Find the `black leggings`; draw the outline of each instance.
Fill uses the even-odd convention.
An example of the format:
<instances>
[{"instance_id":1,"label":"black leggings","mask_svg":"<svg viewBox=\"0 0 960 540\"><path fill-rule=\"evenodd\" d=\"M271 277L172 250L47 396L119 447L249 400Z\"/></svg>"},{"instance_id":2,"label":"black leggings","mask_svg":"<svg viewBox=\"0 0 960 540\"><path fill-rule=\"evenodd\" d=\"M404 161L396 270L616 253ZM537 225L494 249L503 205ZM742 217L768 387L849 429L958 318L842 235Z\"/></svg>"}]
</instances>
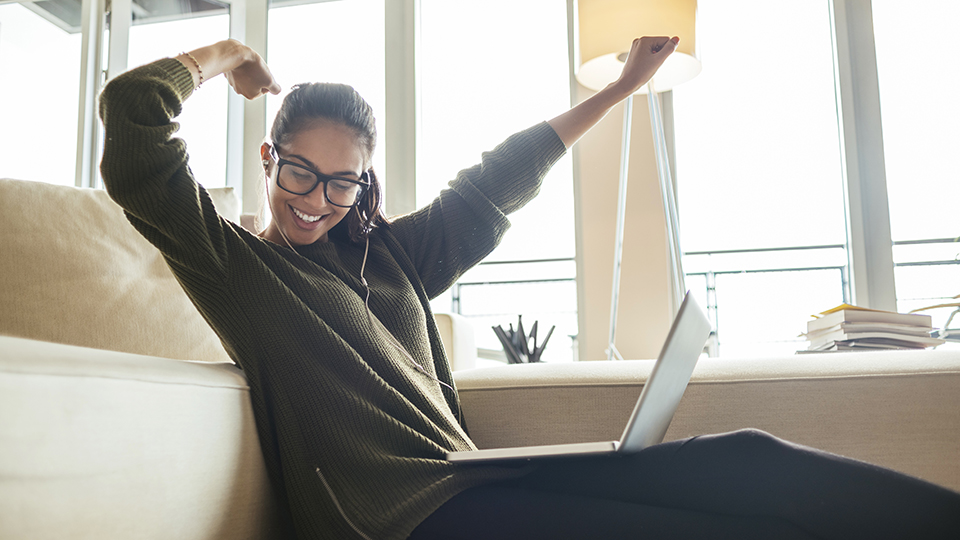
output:
<instances>
[{"instance_id":1,"label":"black leggings","mask_svg":"<svg viewBox=\"0 0 960 540\"><path fill-rule=\"evenodd\" d=\"M960 538L960 494L894 471L783 441L758 430L744 430L726 434L703 436L661 444L629 456L544 461L531 474L521 479L469 489L448 501L415 530L410 539L617 539L621 538L804 539Z\"/></svg>"}]
</instances>

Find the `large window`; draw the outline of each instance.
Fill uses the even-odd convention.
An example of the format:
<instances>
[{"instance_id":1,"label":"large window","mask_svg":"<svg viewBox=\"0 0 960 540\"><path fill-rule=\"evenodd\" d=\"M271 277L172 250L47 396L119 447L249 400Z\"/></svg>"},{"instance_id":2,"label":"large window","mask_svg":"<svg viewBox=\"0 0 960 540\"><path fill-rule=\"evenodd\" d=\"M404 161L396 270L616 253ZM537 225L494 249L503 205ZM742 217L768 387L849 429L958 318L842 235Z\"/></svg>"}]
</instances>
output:
<instances>
[{"instance_id":1,"label":"large window","mask_svg":"<svg viewBox=\"0 0 960 540\"><path fill-rule=\"evenodd\" d=\"M873 0L874 27L879 76L886 176L889 197L891 232L894 248L895 273L898 310L907 310L943 303L960 292L960 184L957 180L956 151L960 146L960 105L956 98L956 90L960 84L960 73L943 60L960 52L954 35L956 22L960 16L960 4L945 1L904 3L887 0ZM903 36L921 36L923 52L910 51L903 43ZM929 310L937 326L943 325L952 309Z\"/></svg>"},{"instance_id":2,"label":"large window","mask_svg":"<svg viewBox=\"0 0 960 540\"><path fill-rule=\"evenodd\" d=\"M479 162L482 152L493 148L511 134L559 114L570 106L566 3L549 0L474 0L468 1L422 0L422 36L418 61L421 68L421 125L417 177L417 205L429 203L460 170ZM545 352L544 360L559 361L572 359L571 336L577 334L573 195L571 158L566 157L550 172L537 199L510 217L512 226L501 246L481 265L464 276L452 292L435 301L436 310L455 310L473 319L479 348L501 349L490 326L516 324L518 315L523 315L527 330L534 321L539 321L540 339L553 324L557 327Z\"/></svg>"},{"instance_id":3,"label":"large window","mask_svg":"<svg viewBox=\"0 0 960 540\"><path fill-rule=\"evenodd\" d=\"M227 112L228 94L231 90L224 77L218 77L203 84L185 103L177 122L181 125L177 135L187 143L190 157L190 166L197 180L206 187L221 187L226 185ZM172 16L143 19L137 17L136 10L129 34L128 66L132 68L164 57L171 56L229 38L229 5L223 4L221 10L213 9L198 13L178 13Z\"/></svg>"},{"instance_id":4,"label":"large window","mask_svg":"<svg viewBox=\"0 0 960 540\"><path fill-rule=\"evenodd\" d=\"M709 309L715 314L721 355L729 357L789 353L805 346L800 335L810 315L843 302L846 274L844 200L828 3L805 0L699 0L697 28L703 71L697 78L674 89L677 166L682 246L688 287L701 294L710 291Z\"/></svg>"},{"instance_id":5,"label":"large window","mask_svg":"<svg viewBox=\"0 0 960 540\"><path fill-rule=\"evenodd\" d=\"M3 83L0 87L0 156L0 177L70 185L75 183L82 36L79 31L79 19L75 27L58 20L39 8L35 12L20 4L0 4L0 71Z\"/></svg>"},{"instance_id":6,"label":"large window","mask_svg":"<svg viewBox=\"0 0 960 540\"><path fill-rule=\"evenodd\" d=\"M262 17L247 11L253 0L132 1L131 31L112 33L101 23L113 14L95 13L88 26L103 36L83 36L81 8L97 5L74 0L0 3L0 126L0 176L65 184L95 185L94 101L80 105L81 83L94 96L110 62L108 51L126 47L130 67L228 37L231 9L243 11L247 35L262 49L284 90L302 81L337 81L353 85L374 106L381 135L389 117L405 120L410 109L385 111L386 94L418 112L416 204L426 204L461 170L511 134L557 114L570 106L567 3L554 0L416 0L418 19L384 16L395 0L275 0L260 2ZM863 16L870 3L841 0L699 0L698 41L705 71L673 92L682 243L688 285L707 305L716 323L722 356L766 356L804 348L800 335L810 314L849 300L850 276L861 274L860 266L850 267L846 234L840 136L861 128L840 129L834 70L847 74L831 49L831 3ZM960 81L946 61L957 48L951 34L960 10L950 2L874 0L872 8L880 88L885 162L898 308L902 311L943 302L960 293L959 184L952 179L960 109L950 93ZM481 349L501 348L489 326L513 324L523 314L525 325L558 326L545 358L555 362L575 357L568 337L577 334L572 168L569 156L557 163L536 200L510 217L514 225L501 246L433 305L439 311L456 310L473 319ZM207 186L224 185L226 164L242 163L227 141L250 143L241 124L227 124L230 91L222 78L205 83L187 104L179 120L197 178ZM385 35L403 36L403 56L416 49L418 101L387 85L386 59ZM263 189L259 166L243 163L247 174L231 176L230 185L242 182L247 192ZM283 96L263 101L269 124ZM374 158L375 169L385 172L384 140ZM247 104L243 115L247 129L260 120ZM933 311L935 325L943 325L951 310ZM119 10L124 1L105 4Z\"/></svg>"}]
</instances>

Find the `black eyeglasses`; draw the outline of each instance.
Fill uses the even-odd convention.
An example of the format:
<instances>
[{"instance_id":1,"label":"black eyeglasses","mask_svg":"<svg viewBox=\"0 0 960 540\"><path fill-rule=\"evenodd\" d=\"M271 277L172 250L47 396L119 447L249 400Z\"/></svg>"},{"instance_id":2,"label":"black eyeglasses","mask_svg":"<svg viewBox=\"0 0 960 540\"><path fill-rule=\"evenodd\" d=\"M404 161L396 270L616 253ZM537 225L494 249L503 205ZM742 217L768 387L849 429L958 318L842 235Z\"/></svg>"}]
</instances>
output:
<instances>
[{"instance_id":1,"label":"black eyeglasses","mask_svg":"<svg viewBox=\"0 0 960 540\"><path fill-rule=\"evenodd\" d=\"M369 185L369 172L365 171L361 174L359 181L340 177L325 175L297 163L279 158L275 148L271 145L269 149L270 154L278 164L276 179L277 184L281 189L296 195L306 195L314 190L322 183L324 187L324 196L329 203L335 206L347 208L354 206L360 201Z\"/></svg>"}]
</instances>

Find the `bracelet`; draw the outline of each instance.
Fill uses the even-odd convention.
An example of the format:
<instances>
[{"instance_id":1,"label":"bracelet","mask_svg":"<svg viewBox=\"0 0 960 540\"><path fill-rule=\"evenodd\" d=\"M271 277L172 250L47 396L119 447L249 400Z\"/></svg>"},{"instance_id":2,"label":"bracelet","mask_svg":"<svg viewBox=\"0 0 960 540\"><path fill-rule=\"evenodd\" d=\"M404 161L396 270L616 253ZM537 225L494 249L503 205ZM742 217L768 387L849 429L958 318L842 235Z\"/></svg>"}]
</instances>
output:
<instances>
[{"instance_id":1,"label":"bracelet","mask_svg":"<svg viewBox=\"0 0 960 540\"><path fill-rule=\"evenodd\" d=\"M203 76L202 69L199 63L193 55L185 51L180 54L187 56L195 65L197 69L199 77L199 81L196 89L199 89L204 81Z\"/></svg>"}]
</instances>

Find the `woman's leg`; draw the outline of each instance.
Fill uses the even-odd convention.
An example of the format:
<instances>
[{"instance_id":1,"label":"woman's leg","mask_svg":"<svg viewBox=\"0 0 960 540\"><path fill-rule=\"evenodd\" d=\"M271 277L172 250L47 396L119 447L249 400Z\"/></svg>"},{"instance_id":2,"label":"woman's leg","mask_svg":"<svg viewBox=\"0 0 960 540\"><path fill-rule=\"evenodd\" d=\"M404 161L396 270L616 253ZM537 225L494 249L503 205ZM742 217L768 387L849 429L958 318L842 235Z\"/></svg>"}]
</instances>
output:
<instances>
[{"instance_id":1,"label":"woman's leg","mask_svg":"<svg viewBox=\"0 0 960 540\"><path fill-rule=\"evenodd\" d=\"M500 484L470 489L453 498L422 523L409 538L413 540L441 539L446 540L512 540L517 539L584 540L601 539L608 540L649 538L659 540L708 538L712 540L769 540L810 540L814 538L781 520L762 517L723 516L688 510L679 510L569 494L525 489L508 484Z\"/></svg>"},{"instance_id":2,"label":"woman's leg","mask_svg":"<svg viewBox=\"0 0 960 540\"><path fill-rule=\"evenodd\" d=\"M894 471L783 441L758 430L743 430L727 434L703 436L654 446L634 455L614 458L545 462L534 472L517 483L522 488L573 494L591 498L605 498L647 505L737 516L764 516L784 520L815 536L825 538L960 538L960 494Z\"/></svg>"}]
</instances>

